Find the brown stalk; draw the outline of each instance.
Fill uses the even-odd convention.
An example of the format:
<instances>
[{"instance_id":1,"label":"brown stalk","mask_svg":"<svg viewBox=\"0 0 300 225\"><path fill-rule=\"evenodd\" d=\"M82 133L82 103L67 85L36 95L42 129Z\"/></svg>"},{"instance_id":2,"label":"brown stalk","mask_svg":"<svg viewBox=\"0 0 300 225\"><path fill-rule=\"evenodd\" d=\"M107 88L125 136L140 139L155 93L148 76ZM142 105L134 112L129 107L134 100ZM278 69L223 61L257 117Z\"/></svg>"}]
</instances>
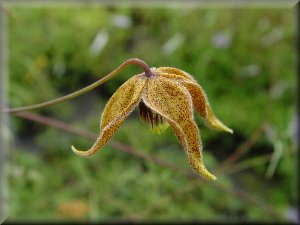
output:
<instances>
[{"instance_id":1,"label":"brown stalk","mask_svg":"<svg viewBox=\"0 0 300 225\"><path fill-rule=\"evenodd\" d=\"M110 141L108 144L112 147L120 151L125 152L143 160L150 161L165 168L167 168L177 173L179 173L187 177L203 182L203 179L195 174L187 171L180 167L151 155L139 152L133 148L119 142L115 141ZM26 112L20 112L13 115L36 122L68 132L74 134L94 140L97 135L93 133L77 128L67 124L62 121L32 113ZM258 206L275 218L280 218L275 208L267 204L261 199L241 189L235 188L230 188L222 184L215 182L208 184L220 190L237 197L242 199L247 202Z\"/></svg>"}]
</instances>

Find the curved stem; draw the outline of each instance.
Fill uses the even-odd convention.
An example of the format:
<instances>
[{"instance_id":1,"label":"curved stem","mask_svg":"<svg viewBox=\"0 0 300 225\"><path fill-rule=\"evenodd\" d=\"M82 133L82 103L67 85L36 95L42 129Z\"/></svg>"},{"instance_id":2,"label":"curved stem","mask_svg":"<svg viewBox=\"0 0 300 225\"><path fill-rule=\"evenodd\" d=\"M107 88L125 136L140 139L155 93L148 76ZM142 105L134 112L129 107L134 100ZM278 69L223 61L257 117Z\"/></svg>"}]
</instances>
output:
<instances>
[{"instance_id":1,"label":"curved stem","mask_svg":"<svg viewBox=\"0 0 300 225\"><path fill-rule=\"evenodd\" d=\"M29 110L37 109L49 106L65 101L72 99L89 91L97 87L113 77L119 73L127 66L130 64L136 64L140 66L144 69L146 77L147 76L151 76L151 72L149 66L142 60L135 58L131 59L128 59L117 68L113 71L97 81L90 85L79 90L59 98L55 99L45 102L33 105L23 107L13 108L1 109L0 112L4 112L13 113Z\"/></svg>"},{"instance_id":2,"label":"curved stem","mask_svg":"<svg viewBox=\"0 0 300 225\"><path fill-rule=\"evenodd\" d=\"M140 66L144 69L145 75L145 76L149 77L154 75L152 73L150 69L150 68L144 61L137 58L133 59L134 60L136 61L134 63Z\"/></svg>"}]
</instances>

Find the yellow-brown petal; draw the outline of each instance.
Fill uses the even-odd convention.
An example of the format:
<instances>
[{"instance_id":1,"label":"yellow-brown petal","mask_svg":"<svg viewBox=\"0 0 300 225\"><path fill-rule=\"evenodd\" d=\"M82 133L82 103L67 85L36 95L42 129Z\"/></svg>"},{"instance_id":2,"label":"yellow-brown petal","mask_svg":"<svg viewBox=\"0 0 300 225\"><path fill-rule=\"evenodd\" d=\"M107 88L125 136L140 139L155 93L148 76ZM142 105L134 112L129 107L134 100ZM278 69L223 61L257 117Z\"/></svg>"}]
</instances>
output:
<instances>
[{"instance_id":1,"label":"yellow-brown petal","mask_svg":"<svg viewBox=\"0 0 300 225\"><path fill-rule=\"evenodd\" d=\"M203 117L205 117L207 113L206 110L206 105L207 99L204 90L200 87L202 86L198 85L194 79L191 79L186 76L184 76L176 74L167 73L163 72L159 72L158 75L166 78L171 80L180 82L186 87L190 94L192 98L193 104L195 108L196 111ZM169 72L172 72L172 70L169 70Z\"/></svg>"},{"instance_id":2,"label":"yellow-brown petal","mask_svg":"<svg viewBox=\"0 0 300 225\"><path fill-rule=\"evenodd\" d=\"M208 102L207 101L206 106L207 114L205 118L205 120L208 126L210 126L219 130L222 130L228 132L232 134L233 132L233 130L229 128L220 121L214 114Z\"/></svg>"},{"instance_id":3,"label":"yellow-brown petal","mask_svg":"<svg viewBox=\"0 0 300 225\"><path fill-rule=\"evenodd\" d=\"M195 82L196 82L193 77L193 76L182 70L176 68L170 67L158 67L160 68L156 68L156 70L158 73L162 73L175 75L185 78L189 79Z\"/></svg>"},{"instance_id":4,"label":"yellow-brown petal","mask_svg":"<svg viewBox=\"0 0 300 225\"><path fill-rule=\"evenodd\" d=\"M203 89L197 84L193 82L189 81L181 81L181 85L182 83L184 87L186 87L192 98L193 104L195 109L202 117L206 117L207 115L207 107L206 109L207 103L207 98L205 93Z\"/></svg>"},{"instance_id":5,"label":"yellow-brown petal","mask_svg":"<svg viewBox=\"0 0 300 225\"><path fill-rule=\"evenodd\" d=\"M180 82L184 87L186 87L190 94L192 98L193 104L196 111L203 117L204 117L205 121L208 126L216 129L225 131L233 134L233 130L229 128L220 121L214 114L208 101L208 99L205 93L205 92L199 84L197 84L195 80L191 79L183 73L181 74L183 75L177 75L179 74L176 68L174 71L172 68L165 70L167 69L159 70L161 68L158 68L157 71L161 71L158 75L166 78L171 80ZM177 72L172 74L171 72L175 72L173 71ZM169 72L171 73L166 73Z\"/></svg>"},{"instance_id":6,"label":"yellow-brown petal","mask_svg":"<svg viewBox=\"0 0 300 225\"><path fill-rule=\"evenodd\" d=\"M181 143L185 149L189 159L189 161L195 172L210 180L214 180L217 178L209 172L205 167L203 163L202 148L199 130L193 118L192 101L191 97L187 90L178 82L158 76L159 77L150 78L146 90L142 95L142 99L147 106L165 118L169 123Z\"/></svg>"},{"instance_id":7,"label":"yellow-brown petal","mask_svg":"<svg viewBox=\"0 0 300 225\"><path fill-rule=\"evenodd\" d=\"M187 80L183 80L179 82L185 87L186 87L192 97L193 103L194 106L196 111L203 117L204 117L206 124L211 127L216 129L225 131L233 134L233 130L229 128L220 121L214 114L208 101L208 99L204 91L201 86L196 83Z\"/></svg>"},{"instance_id":8,"label":"yellow-brown petal","mask_svg":"<svg viewBox=\"0 0 300 225\"><path fill-rule=\"evenodd\" d=\"M105 108L102 116L100 128L101 130L100 134L93 146L89 150L85 151L81 151L72 146L72 150L79 156L90 156L96 154L103 146L114 134L131 112L137 106L141 99L141 95L147 81L146 77L140 75L136 75L123 84L113 95L109 100Z\"/></svg>"}]
</instances>

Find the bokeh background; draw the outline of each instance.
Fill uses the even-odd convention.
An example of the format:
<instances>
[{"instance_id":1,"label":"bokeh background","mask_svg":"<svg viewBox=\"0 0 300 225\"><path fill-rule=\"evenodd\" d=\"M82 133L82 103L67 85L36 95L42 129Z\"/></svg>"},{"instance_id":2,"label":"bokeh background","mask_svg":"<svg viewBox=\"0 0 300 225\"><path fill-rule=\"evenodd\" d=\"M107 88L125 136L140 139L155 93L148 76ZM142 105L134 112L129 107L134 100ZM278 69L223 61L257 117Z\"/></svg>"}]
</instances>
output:
<instances>
[{"instance_id":1,"label":"bokeh background","mask_svg":"<svg viewBox=\"0 0 300 225\"><path fill-rule=\"evenodd\" d=\"M297 116L295 104L296 84L295 70L296 66L296 13L294 8L228 8L169 6L97 5L80 6L8 6L9 68L9 102L11 107L30 105L59 97L90 84L111 71L127 59L137 57L156 67L165 66L177 67L192 74L205 90L215 113L223 122L234 130L233 135L207 128L200 117L196 115L204 147L204 160L207 167L218 176L218 180L210 184L193 174L183 149L171 129L159 135L155 134L139 119L138 110L134 111L109 143L95 157L87 159L78 157L71 152L70 146L74 145L87 150L94 142L94 135L98 135L100 116L107 101L117 88L133 75L142 72L140 67L133 65L128 67L116 77L90 92L73 100L43 109L32 111L31 120L14 116L10 117L11 131L15 137L10 150L9 184L10 194L9 221L39 220L46 221L72 220L77 221L218 221L222 222L237 221L296 221L298 217L297 164ZM58 120L62 128L58 129L52 126ZM40 123L34 122L38 115L42 115Z\"/></svg>"}]
</instances>

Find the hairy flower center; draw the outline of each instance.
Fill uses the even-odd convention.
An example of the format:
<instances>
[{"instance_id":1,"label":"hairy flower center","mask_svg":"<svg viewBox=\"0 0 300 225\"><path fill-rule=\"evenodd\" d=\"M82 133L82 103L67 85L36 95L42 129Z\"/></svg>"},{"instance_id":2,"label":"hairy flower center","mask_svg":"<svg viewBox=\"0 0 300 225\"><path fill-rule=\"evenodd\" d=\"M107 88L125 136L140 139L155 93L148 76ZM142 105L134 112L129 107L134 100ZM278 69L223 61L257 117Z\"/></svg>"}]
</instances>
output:
<instances>
[{"instance_id":1,"label":"hairy flower center","mask_svg":"<svg viewBox=\"0 0 300 225\"><path fill-rule=\"evenodd\" d=\"M158 126L164 124L166 122L162 116L153 111L148 107L145 105L143 101L142 100L139 104L139 108L140 116L141 120L145 122L146 123L151 125L151 128L155 127L153 126Z\"/></svg>"}]
</instances>

